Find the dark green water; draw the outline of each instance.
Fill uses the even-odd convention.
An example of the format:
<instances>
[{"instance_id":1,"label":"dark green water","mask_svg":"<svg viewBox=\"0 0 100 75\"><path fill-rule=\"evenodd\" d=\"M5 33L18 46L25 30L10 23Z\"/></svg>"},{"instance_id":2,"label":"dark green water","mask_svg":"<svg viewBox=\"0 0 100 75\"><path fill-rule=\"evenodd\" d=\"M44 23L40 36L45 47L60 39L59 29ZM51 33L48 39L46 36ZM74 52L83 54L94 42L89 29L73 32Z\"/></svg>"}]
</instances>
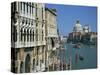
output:
<instances>
[{"instance_id":1,"label":"dark green water","mask_svg":"<svg viewBox=\"0 0 100 75\"><path fill-rule=\"evenodd\" d=\"M82 45L83 46L79 49L76 49L72 47L75 45L71 44L65 44L66 51L66 55L67 61L68 63L68 58L71 57L72 63L72 69L85 69L96 68L97 66L97 47L96 46L92 46ZM80 56L84 57L83 58L83 60L80 60L79 57ZM76 59L76 53L78 57L76 62Z\"/></svg>"}]
</instances>

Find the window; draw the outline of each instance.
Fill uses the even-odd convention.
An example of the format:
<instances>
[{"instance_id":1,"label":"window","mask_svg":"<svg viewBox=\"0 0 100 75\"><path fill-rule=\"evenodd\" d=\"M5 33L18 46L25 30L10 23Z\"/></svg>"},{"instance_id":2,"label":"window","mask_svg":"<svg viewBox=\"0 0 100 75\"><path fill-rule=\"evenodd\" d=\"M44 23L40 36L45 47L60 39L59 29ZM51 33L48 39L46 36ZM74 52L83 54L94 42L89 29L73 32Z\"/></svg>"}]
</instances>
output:
<instances>
[{"instance_id":1,"label":"window","mask_svg":"<svg viewBox=\"0 0 100 75\"><path fill-rule=\"evenodd\" d=\"M29 28L27 31L27 41L29 41Z\"/></svg>"},{"instance_id":2,"label":"window","mask_svg":"<svg viewBox=\"0 0 100 75\"><path fill-rule=\"evenodd\" d=\"M43 40L43 29L42 31L42 42Z\"/></svg>"},{"instance_id":3,"label":"window","mask_svg":"<svg viewBox=\"0 0 100 75\"><path fill-rule=\"evenodd\" d=\"M33 20L31 20L31 25L33 25Z\"/></svg>"},{"instance_id":4,"label":"window","mask_svg":"<svg viewBox=\"0 0 100 75\"><path fill-rule=\"evenodd\" d=\"M23 39L22 40L23 37L23 31L21 27L21 42Z\"/></svg>"},{"instance_id":5,"label":"window","mask_svg":"<svg viewBox=\"0 0 100 75\"><path fill-rule=\"evenodd\" d=\"M37 66L38 64L38 57L39 51L39 47L37 47Z\"/></svg>"},{"instance_id":6,"label":"window","mask_svg":"<svg viewBox=\"0 0 100 75\"><path fill-rule=\"evenodd\" d=\"M28 4L28 13L30 13L30 6Z\"/></svg>"},{"instance_id":7,"label":"window","mask_svg":"<svg viewBox=\"0 0 100 75\"><path fill-rule=\"evenodd\" d=\"M30 43L32 40L32 30L30 30Z\"/></svg>"},{"instance_id":8,"label":"window","mask_svg":"<svg viewBox=\"0 0 100 75\"><path fill-rule=\"evenodd\" d=\"M21 13L22 11L22 1L20 4L21 8Z\"/></svg>"},{"instance_id":9,"label":"window","mask_svg":"<svg viewBox=\"0 0 100 75\"><path fill-rule=\"evenodd\" d=\"M28 12L28 2L27 4L27 14Z\"/></svg>"},{"instance_id":10,"label":"window","mask_svg":"<svg viewBox=\"0 0 100 75\"><path fill-rule=\"evenodd\" d=\"M43 18L43 6L42 8L42 20Z\"/></svg>"},{"instance_id":11,"label":"window","mask_svg":"<svg viewBox=\"0 0 100 75\"><path fill-rule=\"evenodd\" d=\"M14 42L17 42L17 30L15 25L13 29L14 29L13 36L13 38Z\"/></svg>"},{"instance_id":12,"label":"window","mask_svg":"<svg viewBox=\"0 0 100 75\"><path fill-rule=\"evenodd\" d=\"M23 25L25 21L24 17L23 16L22 23Z\"/></svg>"},{"instance_id":13,"label":"window","mask_svg":"<svg viewBox=\"0 0 100 75\"><path fill-rule=\"evenodd\" d=\"M30 15L31 13L31 9L32 7L30 5Z\"/></svg>"},{"instance_id":14,"label":"window","mask_svg":"<svg viewBox=\"0 0 100 75\"><path fill-rule=\"evenodd\" d=\"M30 24L30 18L29 20L29 26Z\"/></svg>"},{"instance_id":15,"label":"window","mask_svg":"<svg viewBox=\"0 0 100 75\"><path fill-rule=\"evenodd\" d=\"M43 64L44 57L43 53L44 55L44 45L42 48L42 62Z\"/></svg>"},{"instance_id":16,"label":"window","mask_svg":"<svg viewBox=\"0 0 100 75\"><path fill-rule=\"evenodd\" d=\"M24 9L23 10L25 15L25 2L23 2L23 5Z\"/></svg>"},{"instance_id":17,"label":"window","mask_svg":"<svg viewBox=\"0 0 100 75\"><path fill-rule=\"evenodd\" d=\"M37 3L36 5L36 18L37 16Z\"/></svg>"},{"instance_id":18,"label":"window","mask_svg":"<svg viewBox=\"0 0 100 75\"><path fill-rule=\"evenodd\" d=\"M34 29L33 31L33 42L34 40Z\"/></svg>"},{"instance_id":19,"label":"window","mask_svg":"<svg viewBox=\"0 0 100 75\"><path fill-rule=\"evenodd\" d=\"M28 20L26 18L26 24L28 24Z\"/></svg>"},{"instance_id":20,"label":"window","mask_svg":"<svg viewBox=\"0 0 100 75\"><path fill-rule=\"evenodd\" d=\"M44 23L43 16L43 6L42 8L42 28Z\"/></svg>"},{"instance_id":21,"label":"window","mask_svg":"<svg viewBox=\"0 0 100 75\"><path fill-rule=\"evenodd\" d=\"M38 30L36 30L36 41L38 41Z\"/></svg>"},{"instance_id":22,"label":"window","mask_svg":"<svg viewBox=\"0 0 100 75\"><path fill-rule=\"evenodd\" d=\"M24 30L24 43L26 40L26 30Z\"/></svg>"},{"instance_id":23,"label":"window","mask_svg":"<svg viewBox=\"0 0 100 75\"><path fill-rule=\"evenodd\" d=\"M32 16L33 14L33 5L32 7Z\"/></svg>"},{"instance_id":24,"label":"window","mask_svg":"<svg viewBox=\"0 0 100 75\"><path fill-rule=\"evenodd\" d=\"M38 25L38 18L36 18L36 28Z\"/></svg>"}]
</instances>

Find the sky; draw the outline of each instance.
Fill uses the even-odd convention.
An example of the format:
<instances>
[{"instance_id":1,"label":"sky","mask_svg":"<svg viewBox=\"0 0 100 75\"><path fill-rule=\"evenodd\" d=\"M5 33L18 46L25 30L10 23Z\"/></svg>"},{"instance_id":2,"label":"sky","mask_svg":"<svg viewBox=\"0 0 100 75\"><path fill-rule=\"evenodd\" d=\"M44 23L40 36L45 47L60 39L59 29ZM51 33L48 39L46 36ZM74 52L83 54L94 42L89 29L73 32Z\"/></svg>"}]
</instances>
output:
<instances>
[{"instance_id":1,"label":"sky","mask_svg":"<svg viewBox=\"0 0 100 75\"><path fill-rule=\"evenodd\" d=\"M81 25L83 26L87 24L89 24L91 28L91 31L96 32L97 32L97 8L96 7L84 6L69 5L65 5L53 4L46 4L46 7L51 8L55 8L57 11L57 23L60 35L66 36L67 35L68 37L68 33L72 32L74 25L75 27L76 20L79 20Z\"/></svg>"}]
</instances>

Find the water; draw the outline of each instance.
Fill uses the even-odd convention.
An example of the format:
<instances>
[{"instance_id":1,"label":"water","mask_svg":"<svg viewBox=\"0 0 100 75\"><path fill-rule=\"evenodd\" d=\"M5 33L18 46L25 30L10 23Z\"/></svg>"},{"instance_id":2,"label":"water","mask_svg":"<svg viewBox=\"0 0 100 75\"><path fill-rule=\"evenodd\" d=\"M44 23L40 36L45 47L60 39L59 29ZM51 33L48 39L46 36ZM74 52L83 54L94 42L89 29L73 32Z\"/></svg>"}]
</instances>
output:
<instances>
[{"instance_id":1,"label":"water","mask_svg":"<svg viewBox=\"0 0 100 75\"><path fill-rule=\"evenodd\" d=\"M81 45L83 46L79 49L77 49L73 48L74 44L65 44L66 52L66 58L68 63L68 60L71 56L72 64L72 69L83 69L96 68L97 66L97 47L95 46L91 46ZM83 60L80 60L78 57L76 62L76 60L75 56L76 58L76 53L79 57L79 55L83 57Z\"/></svg>"}]
</instances>

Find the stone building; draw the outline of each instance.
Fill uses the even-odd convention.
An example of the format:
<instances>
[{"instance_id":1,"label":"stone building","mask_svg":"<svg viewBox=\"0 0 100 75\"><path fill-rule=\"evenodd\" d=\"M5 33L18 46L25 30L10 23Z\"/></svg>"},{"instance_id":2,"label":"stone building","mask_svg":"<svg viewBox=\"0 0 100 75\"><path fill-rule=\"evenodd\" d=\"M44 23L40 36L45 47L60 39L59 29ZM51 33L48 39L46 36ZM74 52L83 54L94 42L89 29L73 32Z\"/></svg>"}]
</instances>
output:
<instances>
[{"instance_id":1,"label":"stone building","mask_svg":"<svg viewBox=\"0 0 100 75\"><path fill-rule=\"evenodd\" d=\"M69 33L68 40L67 39L68 42L77 43L91 44L97 44L97 32L92 32L90 26L88 25L84 25L83 28L79 21L76 21L76 23L73 29L73 32Z\"/></svg>"},{"instance_id":2,"label":"stone building","mask_svg":"<svg viewBox=\"0 0 100 75\"><path fill-rule=\"evenodd\" d=\"M45 56L46 44L45 35L46 37L45 33L46 29L45 31L45 5L41 3L22 2L12 2L11 5L11 66L12 64L11 68L11 71L17 73L27 72L25 73L31 72L44 71L45 69Z\"/></svg>"},{"instance_id":3,"label":"stone building","mask_svg":"<svg viewBox=\"0 0 100 75\"><path fill-rule=\"evenodd\" d=\"M87 32L89 33L84 33L86 34L82 35L82 40L81 38L82 41L81 42L85 44L92 45L97 45L97 32Z\"/></svg>"},{"instance_id":4,"label":"stone building","mask_svg":"<svg viewBox=\"0 0 100 75\"><path fill-rule=\"evenodd\" d=\"M69 34L67 42L77 43L81 41L82 33L80 32L73 32L69 33Z\"/></svg>"},{"instance_id":5,"label":"stone building","mask_svg":"<svg viewBox=\"0 0 100 75\"><path fill-rule=\"evenodd\" d=\"M51 53L53 52L51 51L56 51L58 43L58 37L57 26L57 22L56 18L57 16L56 9L46 8L45 10L46 24L46 32L45 30L46 34L46 50L47 48L46 55L46 59L47 63L46 61L47 68L50 72L50 67L48 67L52 65L50 64L54 64L54 60L52 59L53 57ZM54 58L55 57L57 56L54 56ZM53 55L54 55L54 54L53 53ZM56 59L57 58L55 58L55 59ZM51 58L51 57L52 57L52 58Z\"/></svg>"}]
</instances>

